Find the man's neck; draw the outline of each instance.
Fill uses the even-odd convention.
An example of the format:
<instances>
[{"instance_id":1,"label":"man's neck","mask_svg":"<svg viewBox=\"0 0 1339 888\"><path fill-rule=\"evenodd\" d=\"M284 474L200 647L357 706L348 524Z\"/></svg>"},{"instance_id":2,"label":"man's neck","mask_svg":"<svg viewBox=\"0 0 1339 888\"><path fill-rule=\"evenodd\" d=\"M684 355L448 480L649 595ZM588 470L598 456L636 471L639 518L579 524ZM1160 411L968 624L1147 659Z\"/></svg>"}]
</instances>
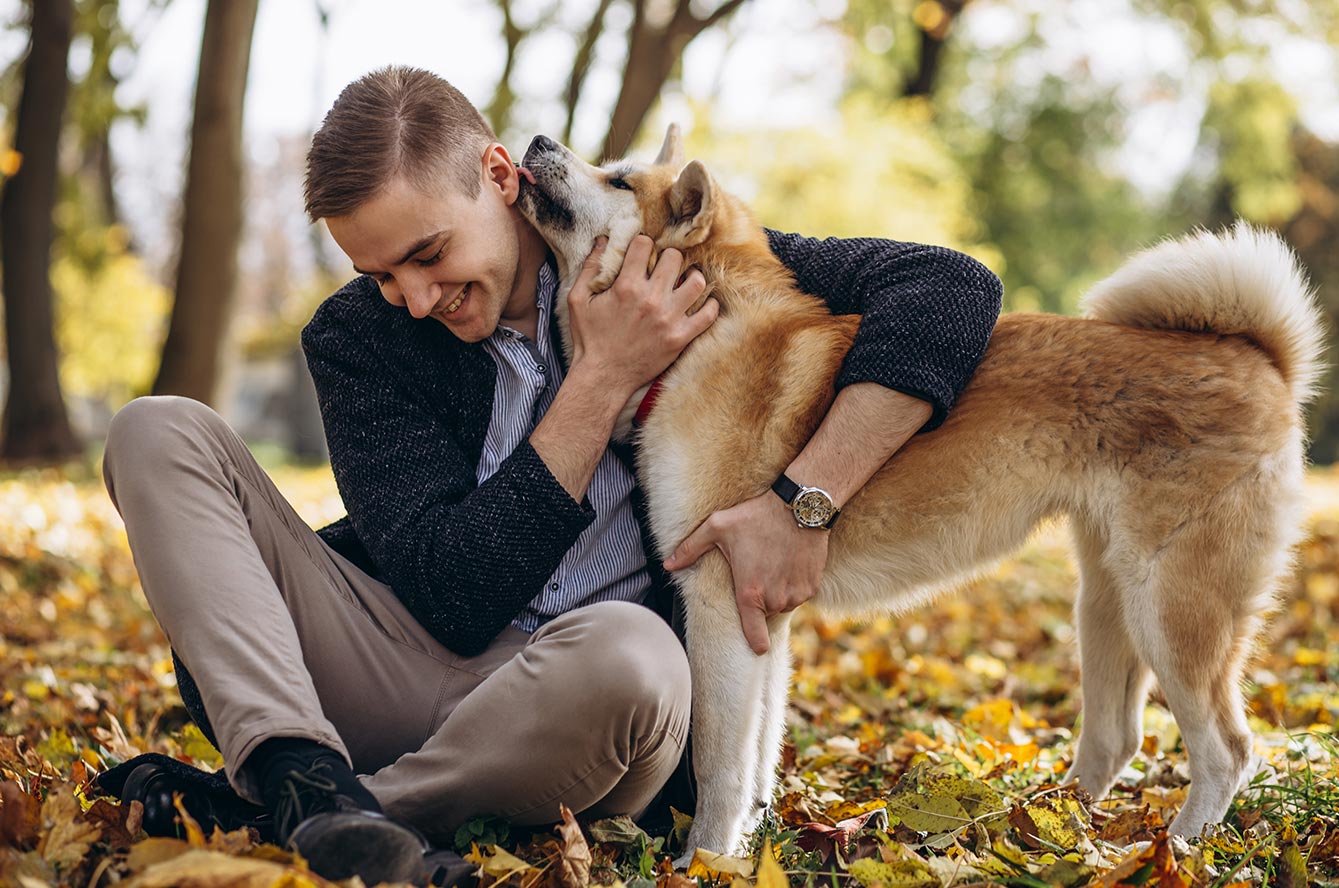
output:
<instances>
[{"instance_id":1,"label":"man's neck","mask_svg":"<svg viewBox=\"0 0 1339 888\"><path fill-rule=\"evenodd\" d=\"M532 340L536 340L540 315L539 307L536 300L539 272L548 255L547 245L532 226L517 214L519 252L517 272L512 293L500 319L500 323L516 330Z\"/></svg>"}]
</instances>

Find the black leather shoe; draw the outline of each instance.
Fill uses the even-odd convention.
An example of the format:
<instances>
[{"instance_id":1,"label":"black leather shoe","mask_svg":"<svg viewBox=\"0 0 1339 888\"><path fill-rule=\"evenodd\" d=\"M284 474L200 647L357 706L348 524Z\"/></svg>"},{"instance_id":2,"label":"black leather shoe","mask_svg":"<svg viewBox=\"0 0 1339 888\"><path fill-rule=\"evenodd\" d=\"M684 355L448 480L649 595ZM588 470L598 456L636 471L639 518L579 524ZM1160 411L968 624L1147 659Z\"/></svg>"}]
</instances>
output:
<instances>
[{"instance_id":1,"label":"black leather shoe","mask_svg":"<svg viewBox=\"0 0 1339 888\"><path fill-rule=\"evenodd\" d=\"M307 762L294 762L295 767L280 766L271 799L276 835L283 845L301 855L315 873L333 881L342 881L358 874L368 886L383 882L423 881L426 874L425 855L432 849L416 830L382 815L374 798L356 782L346 764L336 756L321 756Z\"/></svg>"},{"instance_id":2,"label":"black leather shoe","mask_svg":"<svg viewBox=\"0 0 1339 888\"><path fill-rule=\"evenodd\" d=\"M426 879L425 885L429 888L473 888L477 883L475 876L476 866L470 863L453 851L445 850L434 850L425 855Z\"/></svg>"},{"instance_id":3,"label":"black leather shoe","mask_svg":"<svg viewBox=\"0 0 1339 888\"><path fill-rule=\"evenodd\" d=\"M273 822L267 810L240 797L231 787L224 772L209 773L164 755L151 753L133 758L97 776L93 784L101 790L117 797L125 804L138 800L144 807L142 826L148 835L162 837L181 837L183 833L173 801L173 793L180 794L184 808L196 820L208 836L216 826L226 831L247 827L255 828L263 841L273 841Z\"/></svg>"}]
</instances>

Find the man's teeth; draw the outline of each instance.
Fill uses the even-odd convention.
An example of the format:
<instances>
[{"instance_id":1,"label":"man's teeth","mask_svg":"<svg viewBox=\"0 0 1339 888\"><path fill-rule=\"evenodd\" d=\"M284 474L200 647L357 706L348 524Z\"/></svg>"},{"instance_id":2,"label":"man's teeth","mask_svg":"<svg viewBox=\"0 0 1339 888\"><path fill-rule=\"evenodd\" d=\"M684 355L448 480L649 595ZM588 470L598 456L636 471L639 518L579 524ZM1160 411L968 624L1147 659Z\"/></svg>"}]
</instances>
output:
<instances>
[{"instance_id":1,"label":"man's teeth","mask_svg":"<svg viewBox=\"0 0 1339 888\"><path fill-rule=\"evenodd\" d=\"M471 285L467 285L462 291L460 296L454 301L445 307L445 311L449 314L454 312L459 309L469 292Z\"/></svg>"}]
</instances>

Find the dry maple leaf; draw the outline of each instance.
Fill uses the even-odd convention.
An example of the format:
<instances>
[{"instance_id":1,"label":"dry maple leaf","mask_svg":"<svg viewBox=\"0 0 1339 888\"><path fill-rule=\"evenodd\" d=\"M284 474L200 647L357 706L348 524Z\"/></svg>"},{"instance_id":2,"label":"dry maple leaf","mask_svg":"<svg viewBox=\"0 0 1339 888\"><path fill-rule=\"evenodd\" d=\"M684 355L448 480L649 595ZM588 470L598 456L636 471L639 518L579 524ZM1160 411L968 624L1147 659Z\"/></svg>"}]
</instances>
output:
<instances>
[{"instance_id":1,"label":"dry maple leaf","mask_svg":"<svg viewBox=\"0 0 1339 888\"><path fill-rule=\"evenodd\" d=\"M585 888L589 885L592 856L588 845L570 809L565 805L560 804L561 821L553 830L558 834L561 851L559 860L558 877L563 888Z\"/></svg>"},{"instance_id":2,"label":"dry maple leaf","mask_svg":"<svg viewBox=\"0 0 1339 888\"><path fill-rule=\"evenodd\" d=\"M70 784L62 784L51 792L42 807L42 817L46 833L37 847L41 857L60 870L71 869L79 864L88 852L90 845L100 837L101 833L98 827L84 820Z\"/></svg>"}]
</instances>

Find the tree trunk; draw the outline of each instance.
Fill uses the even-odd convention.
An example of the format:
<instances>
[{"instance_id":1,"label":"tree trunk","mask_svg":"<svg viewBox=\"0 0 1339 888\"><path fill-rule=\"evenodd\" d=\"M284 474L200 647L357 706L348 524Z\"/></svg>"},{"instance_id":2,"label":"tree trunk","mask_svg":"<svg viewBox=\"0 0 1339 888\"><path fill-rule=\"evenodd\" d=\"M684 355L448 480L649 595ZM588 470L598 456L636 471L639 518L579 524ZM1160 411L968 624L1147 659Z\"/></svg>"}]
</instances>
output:
<instances>
[{"instance_id":1,"label":"tree trunk","mask_svg":"<svg viewBox=\"0 0 1339 888\"><path fill-rule=\"evenodd\" d=\"M970 0L942 0L938 5L939 19L932 23L917 22L920 36L919 57L915 74L907 83L904 89L904 96L932 96L941 68L942 53L950 31Z\"/></svg>"},{"instance_id":2,"label":"tree trunk","mask_svg":"<svg viewBox=\"0 0 1339 888\"><path fill-rule=\"evenodd\" d=\"M23 158L17 173L5 183L0 203L0 259L3 263L3 285L9 370L9 394L0 428L0 459L9 462L54 462L80 455L82 447L71 429L59 384L57 352L54 337L53 295L49 275L54 228L53 217L58 175L58 145L68 88L67 61L73 26L73 0L36 0L33 6L30 49L25 65L15 133L15 149Z\"/></svg>"},{"instance_id":3,"label":"tree trunk","mask_svg":"<svg viewBox=\"0 0 1339 888\"><path fill-rule=\"evenodd\" d=\"M629 38L629 48L622 81L622 86L601 151L601 160L622 157L628 150L638 130L688 43L703 31L723 20L739 8L745 0L727 0L711 13L700 18L693 13L691 0L678 0L669 19L664 22L656 21L655 11L661 6L652 0L637 0Z\"/></svg>"},{"instance_id":4,"label":"tree trunk","mask_svg":"<svg viewBox=\"0 0 1339 888\"><path fill-rule=\"evenodd\" d=\"M242 116L252 39L258 0L210 0L207 8L199 66L183 212L182 238L174 304L159 371L153 387L154 394L178 394L213 403L235 294L238 250L242 226Z\"/></svg>"}]
</instances>

